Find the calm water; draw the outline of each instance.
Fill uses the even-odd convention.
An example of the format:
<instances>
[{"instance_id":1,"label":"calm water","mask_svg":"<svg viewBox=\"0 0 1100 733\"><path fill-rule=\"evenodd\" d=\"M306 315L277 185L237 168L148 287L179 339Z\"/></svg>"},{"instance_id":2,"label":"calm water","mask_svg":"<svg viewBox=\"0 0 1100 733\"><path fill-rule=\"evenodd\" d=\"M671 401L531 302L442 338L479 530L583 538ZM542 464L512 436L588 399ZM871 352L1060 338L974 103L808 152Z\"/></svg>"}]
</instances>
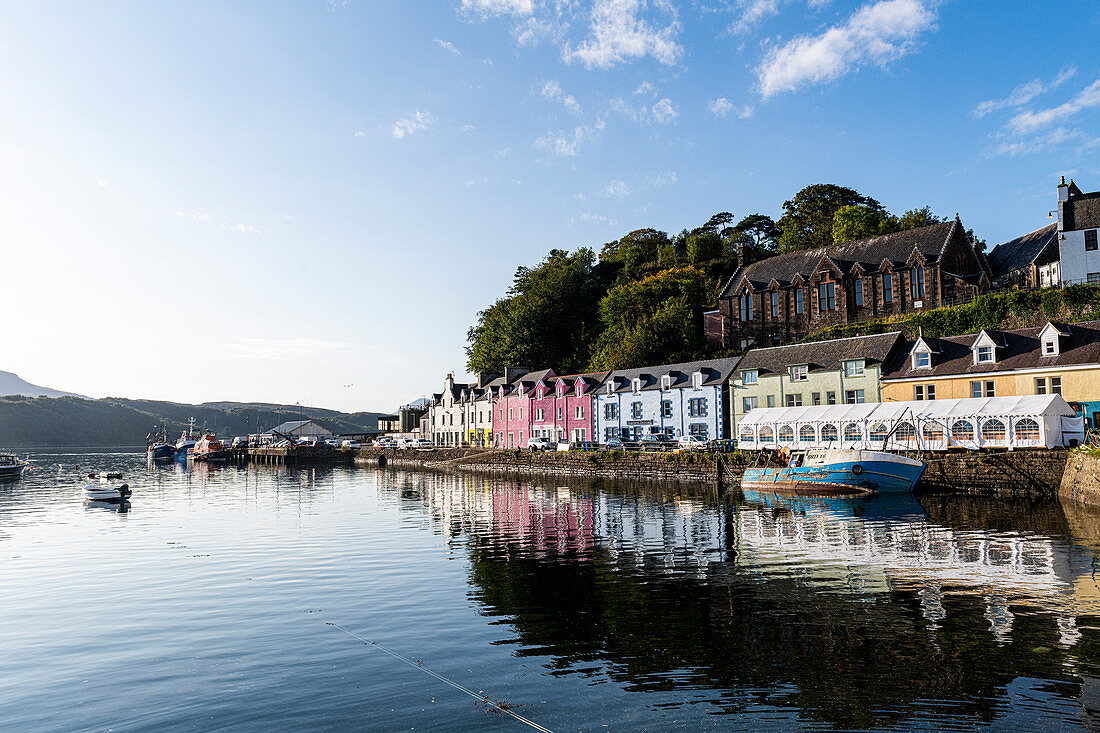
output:
<instances>
[{"instance_id":1,"label":"calm water","mask_svg":"<svg viewBox=\"0 0 1100 733\"><path fill-rule=\"evenodd\" d=\"M722 502L703 494L553 481L525 483L470 477L347 469L323 470L146 468L143 454L35 454L37 469L19 482L0 484L0 716L4 730L532 730L466 695L425 670L477 691L551 730L1080 730L1100 727L1100 588L1094 548L1100 547L1100 517L1070 506L944 499L768 506ZM79 474L93 468L123 469L135 494L129 512L83 504ZM409 665L351 634L409 658ZM57 462L80 463L84 470L58 471Z\"/></svg>"}]
</instances>

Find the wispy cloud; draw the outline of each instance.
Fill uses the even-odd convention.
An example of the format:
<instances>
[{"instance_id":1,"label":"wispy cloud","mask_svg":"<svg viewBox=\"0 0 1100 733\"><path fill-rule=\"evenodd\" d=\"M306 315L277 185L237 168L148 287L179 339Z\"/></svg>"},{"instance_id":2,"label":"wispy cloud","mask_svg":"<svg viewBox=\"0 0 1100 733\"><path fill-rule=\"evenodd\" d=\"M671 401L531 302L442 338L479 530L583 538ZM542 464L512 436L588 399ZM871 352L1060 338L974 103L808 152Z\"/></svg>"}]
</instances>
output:
<instances>
[{"instance_id":1,"label":"wispy cloud","mask_svg":"<svg viewBox=\"0 0 1100 733\"><path fill-rule=\"evenodd\" d=\"M656 96L656 88L650 81L643 81L633 92L634 95Z\"/></svg>"},{"instance_id":2,"label":"wispy cloud","mask_svg":"<svg viewBox=\"0 0 1100 733\"><path fill-rule=\"evenodd\" d=\"M652 106L651 111L655 121L659 124L668 124L674 121L679 115L679 114L669 98L662 98Z\"/></svg>"},{"instance_id":3,"label":"wispy cloud","mask_svg":"<svg viewBox=\"0 0 1100 733\"><path fill-rule=\"evenodd\" d=\"M209 222L213 219L213 215L205 212L190 212L178 210L173 210L172 213L174 216L193 219L194 220L205 222Z\"/></svg>"},{"instance_id":4,"label":"wispy cloud","mask_svg":"<svg viewBox=\"0 0 1100 733\"><path fill-rule=\"evenodd\" d=\"M1066 102L1058 106L1036 111L1023 111L1018 113L1009 121L1008 126L1011 131L1016 134L1026 134L1045 127L1062 123L1084 110L1100 106L1100 79L1098 79Z\"/></svg>"},{"instance_id":5,"label":"wispy cloud","mask_svg":"<svg viewBox=\"0 0 1100 733\"><path fill-rule=\"evenodd\" d=\"M676 183L678 179L678 174L674 171L670 171L665 173L649 177L645 180L650 187L659 188L667 185L671 185Z\"/></svg>"},{"instance_id":6,"label":"wispy cloud","mask_svg":"<svg viewBox=\"0 0 1100 733\"><path fill-rule=\"evenodd\" d=\"M921 34L934 30L937 16L930 0L883 0L863 6L843 24L834 26L817 36L800 36L769 51L757 71L761 96L767 98L781 92L794 91L806 85L833 81L870 63L883 66L912 52Z\"/></svg>"},{"instance_id":7,"label":"wispy cloud","mask_svg":"<svg viewBox=\"0 0 1100 733\"><path fill-rule=\"evenodd\" d=\"M588 37L574 48L567 44L562 50L562 57L566 62L579 61L589 68L608 68L627 61L649 57L665 65L675 64L684 52L677 39L681 28L673 7L663 2L655 3L673 18L665 27L655 27L638 15L643 7L641 0L595 0L591 13Z\"/></svg>"},{"instance_id":8,"label":"wispy cloud","mask_svg":"<svg viewBox=\"0 0 1100 733\"><path fill-rule=\"evenodd\" d=\"M730 27L730 32L740 35L746 34L763 21L778 14L780 6L785 0L741 0L738 4L739 12L738 17Z\"/></svg>"},{"instance_id":9,"label":"wispy cloud","mask_svg":"<svg viewBox=\"0 0 1100 733\"><path fill-rule=\"evenodd\" d=\"M630 190L627 184L621 180L611 180L604 188L600 194L608 198L625 199L630 195Z\"/></svg>"},{"instance_id":10,"label":"wispy cloud","mask_svg":"<svg viewBox=\"0 0 1100 733\"><path fill-rule=\"evenodd\" d=\"M260 234L263 232L260 228L253 225L241 224L237 224L234 229L239 232L253 234Z\"/></svg>"},{"instance_id":11,"label":"wispy cloud","mask_svg":"<svg viewBox=\"0 0 1100 733\"><path fill-rule=\"evenodd\" d=\"M579 217L570 217L566 220L571 224L575 224L577 220L587 223L591 223L604 224L610 226L618 226L617 219L597 214L585 212L579 215Z\"/></svg>"},{"instance_id":12,"label":"wispy cloud","mask_svg":"<svg viewBox=\"0 0 1100 733\"><path fill-rule=\"evenodd\" d=\"M564 93L558 81L550 80L543 85L540 91L540 95L549 100L559 102L564 105L569 112L580 117L582 113L582 108L573 95Z\"/></svg>"},{"instance_id":13,"label":"wispy cloud","mask_svg":"<svg viewBox=\"0 0 1100 733\"><path fill-rule=\"evenodd\" d=\"M1002 99L987 100L980 103L976 106L972 113L974 117L982 117L1000 109L1021 107L1042 94L1054 90L1076 74L1076 67L1070 66L1062 71L1051 83L1045 84L1038 79L1019 85L1012 90L1008 96Z\"/></svg>"},{"instance_id":14,"label":"wispy cloud","mask_svg":"<svg viewBox=\"0 0 1100 733\"><path fill-rule=\"evenodd\" d=\"M356 349L357 345L352 343L303 338L263 338L241 337L230 347L238 357L267 360L283 360L306 357L321 357L338 354L346 354Z\"/></svg>"},{"instance_id":15,"label":"wispy cloud","mask_svg":"<svg viewBox=\"0 0 1100 733\"><path fill-rule=\"evenodd\" d=\"M561 130L554 132L549 132L535 141L535 148L546 151L564 157L578 157L582 142L590 136L588 129L583 126L576 126L571 134Z\"/></svg>"},{"instance_id":16,"label":"wispy cloud","mask_svg":"<svg viewBox=\"0 0 1100 733\"><path fill-rule=\"evenodd\" d=\"M720 97L708 101L707 106L708 110L716 116L724 118L733 112L739 119L746 119L752 116L754 112L754 108L750 105L740 106L734 104L728 99L724 97Z\"/></svg>"},{"instance_id":17,"label":"wispy cloud","mask_svg":"<svg viewBox=\"0 0 1100 733\"><path fill-rule=\"evenodd\" d=\"M435 122L433 115L429 112L425 112L418 109L411 113L406 118L400 119L394 124L391 133L394 138L399 140L417 132L425 130L432 126Z\"/></svg>"},{"instance_id":18,"label":"wispy cloud","mask_svg":"<svg viewBox=\"0 0 1100 733\"><path fill-rule=\"evenodd\" d=\"M441 48L447 51L456 57L460 57L462 55L452 42L436 38L433 42Z\"/></svg>"},{"instance_id":19,"label":"wispy cloud","mask_svg":"<svg viewBox=\"0 0 1100 733\"><path fill-rule=\"evenodd\" d=\"M534 0L461 0L460 11L468 15L483 18L495 16L527 16L533 14L535 7Z\"/></svg>"}]
</instances>

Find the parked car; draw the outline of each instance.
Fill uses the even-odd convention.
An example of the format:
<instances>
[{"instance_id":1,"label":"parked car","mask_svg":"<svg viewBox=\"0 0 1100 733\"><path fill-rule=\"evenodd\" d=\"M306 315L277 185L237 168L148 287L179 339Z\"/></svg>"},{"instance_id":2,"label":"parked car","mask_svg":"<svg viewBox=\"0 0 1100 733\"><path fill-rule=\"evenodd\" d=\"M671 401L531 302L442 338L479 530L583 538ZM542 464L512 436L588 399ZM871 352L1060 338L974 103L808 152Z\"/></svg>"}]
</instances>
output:
<instances>
[{"instance_id":1,"label":"parked car","mask_svg":"<svg viewBox=\"0 0 1100 733\"><path fill-rule=\"evenodd\" d=\"M552 444L550 440L544 437L530 437L527 442L527 447L530 451L534 452L542 450L550 450L554 448L554 444Z\"/></svg>"},{"instance_id":2,"label":"parked car","mask_svg":"<svg viewBox=\"0 0 1100 733\"><path fill-rule=\"evenodd\" d=\"M341 442L340 447L346 449L357 449L361 447L361 443L354 440L346 439Z\"/></svg>"},{"instance_id":3,"label":"parked car","mask_svg":"<svg viewBox=\"0 0 1100 733\"><path fill-rule=\"evenodd\" d=\"M649 434L642 436L640 443L643 448L667 448L676 444L676 440L670 436L658 433L656 434Z\"/></svg>"},{"instance_id":4,"label":"parked car","mask_svg":"<svg viewBox=\"0 0 1100 733\"><path fill-rule=\"evenodd\" d=\"M708 440L696 435L683 435L677 441L677 445L681 448L689 450L701 450L706 448L708 444Z\"/></svg>"},{"instance_id":5,"label":"parked car","mask_svg":"<svg viewBox=\"0 0 1100 733\"><path fill-rule=\"evenodd\" d=\"M411 447L416 448L430 448L434 446L433 442L431 440L423 438L415 439L410 442L412 443Z\"/></svg>"},{"instance_id":6,"label":"parked car","mask_svg":"<svg viewBox=\"0 0 1100 733\"><path fill-rule=\"evenodd\" d=\"M373 441L372 446L375 449L392 449L397 447L397 443L395 439L391 438L380 438Z\"/></svg>"}]
</instances>

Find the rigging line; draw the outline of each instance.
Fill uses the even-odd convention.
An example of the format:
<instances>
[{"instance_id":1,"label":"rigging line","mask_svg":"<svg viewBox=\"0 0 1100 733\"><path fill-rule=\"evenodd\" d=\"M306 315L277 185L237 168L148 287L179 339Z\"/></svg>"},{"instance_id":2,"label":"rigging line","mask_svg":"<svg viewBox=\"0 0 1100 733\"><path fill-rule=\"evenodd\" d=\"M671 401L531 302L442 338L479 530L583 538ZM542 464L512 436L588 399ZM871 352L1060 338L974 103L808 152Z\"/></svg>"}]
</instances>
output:
<instances>
[{"instance_id":1,"label":"rigging line","mask_svg":"<svg viewBox=\"0 0 1100 733\"><path fill-rule=\"evenodd\" d=\"M554 733L551 730L509 709L505 708L486 697L469 689L438 673L374 641L367 639L360 635L345 628L336 622L330 621L312 611L306 611L322 620L327 625L334 627L347 635L360 641L365 644L373 646L394 658L445 683L478 700L501 713L506 714L523 723L543 733Z\"/></svg>"}]
</instances>

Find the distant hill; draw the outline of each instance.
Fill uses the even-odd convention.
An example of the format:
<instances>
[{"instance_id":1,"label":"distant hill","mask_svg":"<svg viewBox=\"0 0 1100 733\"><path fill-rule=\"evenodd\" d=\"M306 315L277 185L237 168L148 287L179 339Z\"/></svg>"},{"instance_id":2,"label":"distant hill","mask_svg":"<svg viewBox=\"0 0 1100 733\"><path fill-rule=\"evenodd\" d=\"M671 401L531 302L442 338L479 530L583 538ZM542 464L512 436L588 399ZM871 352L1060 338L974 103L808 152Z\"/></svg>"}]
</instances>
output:
<instances>
[{"instance_id":1,"label":"distant hill","mask_svg":"<svg viewBox=\"0 0 1100 733\"><path fill-rule=\"evenodd\" d=\"M56 398L65 396L82 397L73 393L38 386L27 382L14 373L0 370L0 396L17 395L22 395L30 397L51 397Z\"/></svg>"},{"instance_id":2,"label":"distant hill","mask_svg":"<svg viewBox=\"0 0 1100 733\"><path fill-rule=\"evenodd\" d=\"M0 396L0 447L96 446L142 445L150 431L163 423L173 439L183 432L190 418L194 418L196 427L213 431L224 437L260 432L303 415L338 434L377 431L377 418L385 413L363 412L351 414L330 410L264 403L238 403L226 402L195 405L162 401L109 398L93 400L70 396L56 398L17 396Z\"/></svg>"}]
</instances>

